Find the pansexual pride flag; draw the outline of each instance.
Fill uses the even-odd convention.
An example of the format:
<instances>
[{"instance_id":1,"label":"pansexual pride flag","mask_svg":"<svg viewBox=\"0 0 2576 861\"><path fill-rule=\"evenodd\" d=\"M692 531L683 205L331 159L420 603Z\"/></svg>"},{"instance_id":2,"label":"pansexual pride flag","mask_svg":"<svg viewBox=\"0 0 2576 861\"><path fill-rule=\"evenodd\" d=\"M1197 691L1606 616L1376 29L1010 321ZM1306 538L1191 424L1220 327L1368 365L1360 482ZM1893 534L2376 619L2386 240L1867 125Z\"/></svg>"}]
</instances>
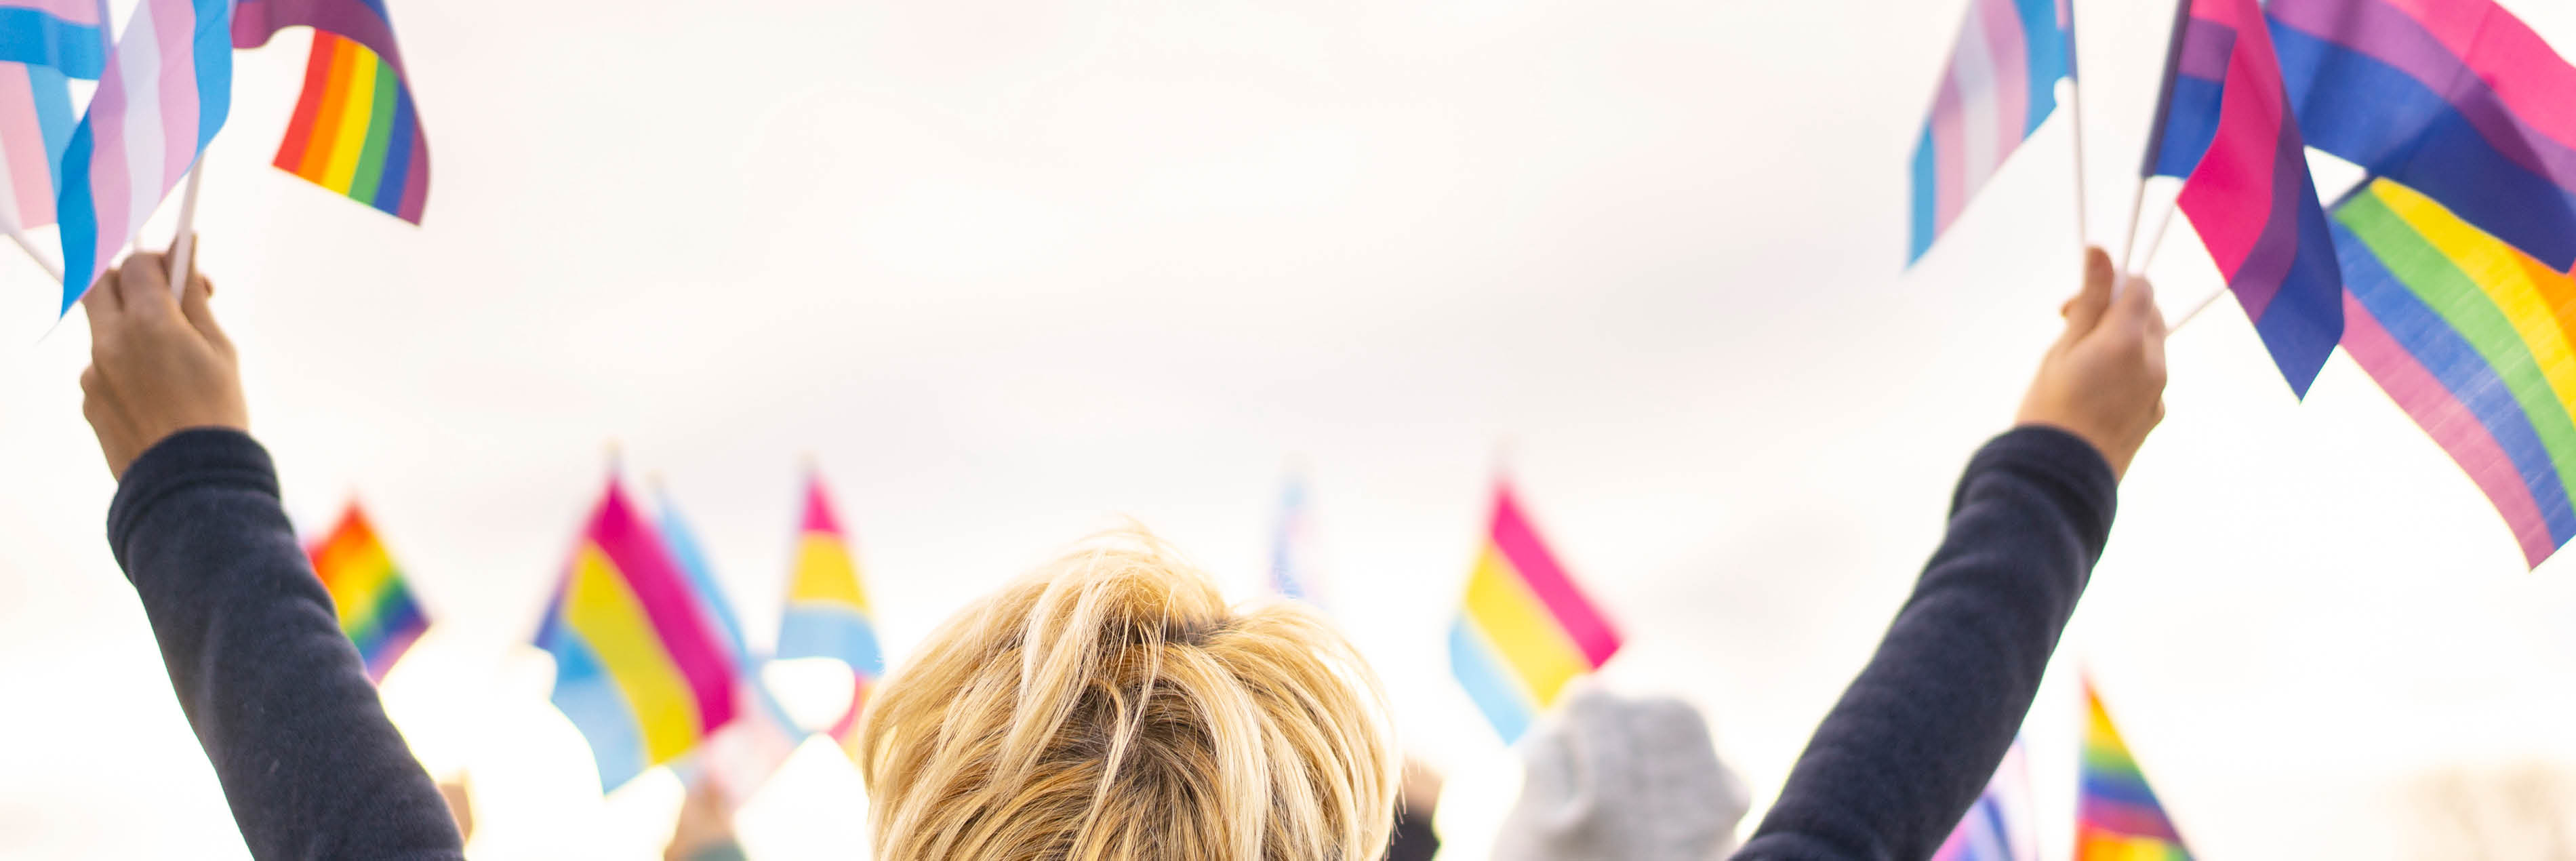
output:
<instances>
[{"instance_id":1,"label":"pansexual pride flag","mask_svg":"<svg viewBox=\"0 0 2576 861\"><path fill-rule=\"evenodd\" d=\"M2088 710L2080 767L2076 861L2188 861L2192 858L2108 715L2098 694L2087 682L2086 691Z\"/></svg>"},{"instance_id":2,"label":"pansexual pride flag","mask_svg":"<svg viewBox=\"0 0 2576 861\"><path fill-rule=\"evenodd\" d=\"M97 90L64 151L57 208L64 258L62 313L67 313L196 161L226 120L230 100L232 0L141 0L111 54Z\"/></svg>"},{"instance_id":3,"label":"pansexual pride flag","mask_svg":"<svg viewBox=\"0 0 2576 861\"><path fill-rule=\"evenodd\" d=\"M2576 513L2570 513L2571 476L2576 476L2576 338L2576 280L2473 226L2418 191L2380 179L2336 206L2334 231L2347 281L2345 349L2470 476L2506 521L2530 565L2536 567L2576 535Z\"/></svg>"},{"instance_id":4,"label":"pansexual pride flag","mask_svg":"<svg viewBox=\"0 0 2576 861\"><path fill-rule=\"evenodd\" d=\"M1933 856L1931 861L2036 861L2040 858L2033 811L2031 780L2022 741L2016 738L1983 794Z\"/></svg>"},{"instance_id":5,"label":"pansexual pride flag","mask_svg":"<svg viewBox=\"0 0 2576 861\"><path fill-rule=\"evenodd\" d=\"M415 224L421 221L429 185L429 152L388 13L382 0L242 0L232 31L236 48L262 47L279 29L306 25L315 29L304 86L274 162L275 166L339 194Z\"/></svg>"},{"instance_id":6,"label":"pansexual pride flag","mask_svg":"<svg viewBox=\"0 0 2576 861\"><path fill-rule=\"evenodd\" d=\"M632 507L622 486L613 478L580 540L537 635L535 644L553 655L558 669L551 700L580 729L592 748L603 790L614 790L645 770L687 753L735 716L738 680L722 637L698 605L687 579L651 527Z\"/></svg>"},{"instance_id":7,"label":"pansexual pride flag","mask_svg":"<svg viewBox=\"0 0 2576 861\"><path fill-rule=\"evenodd\" d=\"M844 662L854 673L854 688L850 706L829 730L846 749L851 743L871 687L884 673L884 662L872 622L872 613L844 531L836 517L819 474L808 478L795 564L790 581L776 656L780 658L829 658Z\"/></svg>"},{"instance_id":8,"label":"pansexual pride flag","mask_svg":"<svg viewBox=\"0 0 2576 861\"><path fill-rule=\"evenodd\" d=\"M393 561L359 504L352 501L333 530L307 548L313 569L333 599L341 627L355 645L372 679L380 680L427 628L427 618L412 594L401 570Z\"/></svg>"},{"instance_id":9,"label":"pansexual pride flag","mask_svg":"<svg viewBox=\"0 0 2576 861\"><path fill-rule=\"evenodd\" d=\"M2563 272L2576 265L2576 70L2521 20L2490 0L2273 0L2268 8L2273 36L2306 142L2439 200L2465 220Z\"/></svg>"},{"instance_id":10,"label":"pansexual pride flag","mask_svg":"<svg viewBox=\"0 0 2576 861\"><path fill-rule=\"evenodd\" d=\"M0 61L54 69L71 78L96 81L104 74L108 52L108 17L103 0L0 0Z\"/></svg>"},{"instance_id":11,"label":"pansexual pride flag","mask_svg":"<svg viewBox=\"0 0 2576 861\"><path fill-rule=\"evenodd\" d=\"M1498 486L1488 540L1469 578L1462 610L1450 633L1451 669L1507 744L1523 735L1538 715L1557 701L1574 678L1602 667L1621 646L1621 636L1579 588L1549 550L1523 512L1507 482Z\"/></svg>"},{"instance_id":12,"label":"pansexual pride flag","mask_svg":"<svg viewBox=\"0 0 2576 861\"><path fill-rule=\"evenodd\" d=\"M2259 0L2190 0L2178 13L2157 127L2148 150L2147 174L2186 177L2179 203L2292 389L2303 398L2342 334L2341 276L2290 101Z\"/></svg>"},{"instance_id":13,"label":"pansexual pride flag","mask_svg":"<svg viewBox=\"0 0 2576 861\"><path fill-rule=\"evenodd\" d=\"M1912 163L1912 233L1909 261L1919 260L1956 219L1989 178L2055 110L2055 82L2076 75L2071 7L2067 0L1970 0L1970 7L1919 140Z\"/></svg>"},{"instance_id":14,"label":"pansexual pride flag","mask_svg":"<svg viewBox=\"0 0 2576 861\"><path fill-rule=\"evenodd\" d=\"M53 224L62 159L76 121L71 107L68 78L57 69L13 62L0 62L0 217L11 231Z\"/></svg>"},{"instance_id":15,"label":"pansexual pride flag","mask_svg":"<svg viewBox=\"0 0 2576 861\"><path fill-rule=\"evenodd\" d=\"M803 736L759 676L761 660L750 651L738 617L695 535L671 499L657 487L655 491L660 515L659 530L675 562L687 578L701 607L723 639L738 680L736 695L739 708L734 718L709 737L699 755L700 767L682 776L685 783L702 777L716 783L728 805L739 808L790 756Z\"/></svg>"}]
</instances>

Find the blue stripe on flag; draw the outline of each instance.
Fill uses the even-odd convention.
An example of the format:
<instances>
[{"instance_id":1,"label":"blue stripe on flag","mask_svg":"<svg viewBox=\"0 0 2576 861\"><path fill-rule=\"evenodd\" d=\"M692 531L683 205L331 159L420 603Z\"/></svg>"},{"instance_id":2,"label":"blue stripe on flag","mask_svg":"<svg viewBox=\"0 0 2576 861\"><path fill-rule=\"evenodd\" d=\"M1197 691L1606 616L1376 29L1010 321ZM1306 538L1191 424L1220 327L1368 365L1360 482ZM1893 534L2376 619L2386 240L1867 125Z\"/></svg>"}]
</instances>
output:
<instances>
[{"instance_id":1,"label":"blue stripe on flag","mask_svg":"<svg viewBox=\"0 0 2576 861\"><path fill-rule=\"evenodd\" d=\"M95 80L102 76L106 64L107 46L105 35L98 26L71 23L46 12L28 8L0 6L0 60L56 69L73 78Z\"/></svg>"},{"instance_id":2,"label":"blue stripe on flag","mask_svg":"<svg viewBox=\"0 0 2576 861\"><path fill-rule=\"evenodd\" d=\"M820 657L838 659L871 678L883 677L884 663L872 625L867 619L845 607L809 602L790 603L782 623L775 657L783 659Z\"/></svg>"},{"instance_id":3,"label":"blue stripe on flag","mask_svg":"<svg viewBox=\"0 0 2576 861\"><path fill-rule=\"evenodd\" d=\"M591 748L603 792L613 791L643 772L645 765L645 745L634 712L587 644L550 624L539 642L555 659L558 673L550 700L579 730Z\"/></svg>"},{"instance_id":4,"label":"blue stripe on flag","mask_svg":"<svg viewBox=\"0 0 2576 861\"><path fill-rule=\"evenodd\" d=\"M1517 741L1528 729L1535 716L1528 695L1500 664L1491 645L1462 617L1452 625L1449 647L1453 673L1507 744Z\"/></svg>"}]
</instances>

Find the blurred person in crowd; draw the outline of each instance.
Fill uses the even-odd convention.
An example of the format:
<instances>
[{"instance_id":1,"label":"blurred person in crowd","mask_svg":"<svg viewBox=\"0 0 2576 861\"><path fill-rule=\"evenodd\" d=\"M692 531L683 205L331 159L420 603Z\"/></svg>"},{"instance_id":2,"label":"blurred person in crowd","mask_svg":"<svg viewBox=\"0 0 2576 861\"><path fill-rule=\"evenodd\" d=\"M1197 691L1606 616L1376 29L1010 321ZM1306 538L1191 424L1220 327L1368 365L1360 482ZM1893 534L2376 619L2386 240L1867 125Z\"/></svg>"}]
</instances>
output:
<instances>
[{"instance_id":1,"label":"blurred person in crowd","mask_svg":"<svg viewBox=\"0 0 2576 861\"><path fill-rule=\"evenodd\" d=\"M1375 679L1347 642L1311 611L1284 604L1228 609L1208 577L1139 529L1098 538L955 615L885 682L860 734L879 861L1010 861L1183 858L1344 861L1379 857L1394 826L1399 768ZM459 859L460 836L434 785L391 726L283 514L269 456L250 436L233 350L209 309L210 284L194 275L174 300L161 255L135 254L84 298L94 340L83 405L118 487L109 515L109 541L145 608L182 707L214 766L245 841L257 858ZM2110 261L2097 250L2011 429L1974 455L1954 497L1947 535L1873 657L1820 727L1742 858L1899 859L1927 857L1974 800L2015 734L2058 636L2108 538L2118 480L2162 414L2164 324L2144 280L2115 292Z\"/></svg>"}]
</instances>

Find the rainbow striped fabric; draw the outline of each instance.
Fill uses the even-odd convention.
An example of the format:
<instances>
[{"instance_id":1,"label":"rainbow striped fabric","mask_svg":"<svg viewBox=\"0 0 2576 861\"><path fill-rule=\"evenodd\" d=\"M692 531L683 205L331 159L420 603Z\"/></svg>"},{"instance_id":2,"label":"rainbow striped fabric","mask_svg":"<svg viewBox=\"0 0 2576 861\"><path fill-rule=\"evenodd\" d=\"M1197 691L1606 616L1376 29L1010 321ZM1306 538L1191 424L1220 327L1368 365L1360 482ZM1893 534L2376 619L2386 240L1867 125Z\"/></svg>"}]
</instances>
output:
<instances>
[{"instance_id":1,"label":"rainbow striped fabric","mask_svg":"<svg viewBox=\"0 0 2576 861\"><path fill-rule=\"evenodd\" d=\"M109 18L103 0L0 0L0 61L53 69L73 79L96 80L104 74L109 49Z\"/></svg>"},{"instance_id":2,"label":"rainbow striped fabric","mask_svg":"<svg viewBox=\"0 0 2576 861\"><path fill-rule=\"evenodd\" d=\"M660 532L674 561L688 579L700 606L723 638L738 679L737 702L742 710L708 739L698 757L700 767L683 773L683 782L693 782L701 776L716 783L728 805L739 808L790 756L803 736L759 676L761 659L749 650L740 621L694 533L667 494L656 488Z\"/></svg>"},{"instance_id":3,"label":"rainbow striped fabric","mask_svg":"<svg viewBox=\"0 0 2576 861\"><path fill-rule=\"evenodd\" d=\"M54 224L61 159L76 122L70 100L69 79L57 69L12 62L0 62L0 220L12 231Z\"/></svg>"},{"instance_id":4,"label":"rainbow striped fabric","mask_svg":"<svg viewBox=\"0 0 2576 861\"><path fill-rule=\"evenodd\" d=\"M1970 0L1969 10L1916 147L1912 163L1912 228L1909 261L1919 260L1959 216L1983 185L2055 109L2055 82L2076 76L2071 5L2067 0Z\"/></svg>"},{"instance_id":5,"label":"rainbow striped fabric","mask_svg":"<svg viewBox=\"0 0 2576 861\"><path fill-rule=\"evenodd\" d=\"M634 511L622 486L613 478L582 536L536 637L536 645L553 655L558 669L551 700L583 734L592 748L603 790L614 790L645 770L684 755L735 716L738 681L721 635L699 607L688 582L653 529Z\"/></svg>"},{"instance_id":6,"label":"rainbow striped fabric","mask_svg":"<svg viewBox=\"0 0 2576 861\"><path fill-rule=\"evenodd\" d=\"M67 313L190 168L227 119L230 104L232 0L142 0L109 56L100 84L64 151L57 208L65 274L61 312Z\"/></svg>"},{"instance_id":7,"label":"rainbow striped fabric","mask_svg":"<svg viewBox=\"0 0 2576 861\"><path fill-rule=\"evenodd\" d=\"M819 474L808 478L795 565L791 576L776 656L780 658L830 658L846 663L854 673L854 693L849 707L830 729L846 749L873 683L884 675L884 662L872 621L872 613L844 531L836 517Z\"/></svg>"},{"instance_id":8,"label":"rainbow striped fabric","mask_svg":"<svg viewBox=\"0 0 2576 861\"><path fill-rule=\"evenodd\" d=\"M2040 857L2035 826L2032 786L2023 740L2016 738L1983 794L1933 856L1931 861L2037 861Z\"/></svg>"},{"instance_id":9,"label":"rainbow striped fabric","mask_svg":"<svg viewBox=\"0 0 2576 861\"><path fill-rule=\"evenodd\" d=\"M1557 701L1573 679L1603 666L1621 647L1621 637L1554 558L1521 509L1508 482L1498 486L1488 540L1468 580L1462 610L1450 633L1451 669L1506 743L1514 742L1525 733L1537 716Z\"/></svg>"},{"instance_id":10,"label":"rainbow striped fabric","mask_svg":"<svg viewBox=\"0 0 2576 861\"><path fill-rule=\"evenodd\" d=\"M2562 271L2576 265L2576 109L2576 70L2531 28L2492 0L2272 0L2266 11L2307 143L2440 200L2467 221Z\"/></svg>"},{"instance_id":11,"label":"rainbow striped fabric","mask_svg":"<svg viewBox=\"0 0 2576 861\"><path fill-rule=\"evenodd\" d=\"M2342 335L2341 280L2322 208L2308 168L2299 127L2259 0L2191 0L2179 10L2146 174L2186 178L2178 205L2191 222L2291 388L2303 398Z\"/></svg>"},{"instance_id":12,"label":"rainbow striped fabric","mask_svg":"<svg viewBox=\"0 0 2576 861\"><path fill-rule=\"evenodd\" d=\"M2076 861L2187 861L2192 858L2109 717L2100 698L2088 681L2085 688L2088 708L2080 768Z\"/></svg>"},{"instance_id":13,"label":"rainbow striped fabric","mask_svg":"<svg viewBox=\"0 0 2576 861\"><path fill-rule=\"evenodd\" d=\"M234 46L247 49L264 45L279 29L308 25L315 30L303 88L273 165L326 189L417 225L421 222L429 186L429 151L388 11L381 0L242 0L233 28Z\"/></svg>"},{"instance_id":14,"label":"rainbow striped fabric","mask_svg":"<svg viewBox=\"0 0 2576 861\"><path fill-rule=\"evenodd\" d=\"M357 649L372 679L380 680L428 627L427 618L412 594L405 579L358 503L351 502L333 530L307 548L314 571L331 596L342 628Z\"/></svg>"},{"instance_id":15,"label":"rainbow striped fabric","mask_svg":"<svg viewBox=\"0 0 2576 861\"><path fill-rule=\"evenodd\" d=\"M2336 207L2333 227L2347 280L2344 348L2468 474L2504 518L2530 565L2535 567L2576 536L2576 513L2570 503L2576 483L2576 345L2576 280L2468 223L2424 194L2390 180L2376 180Z\"/></svg>"}]
</instances>

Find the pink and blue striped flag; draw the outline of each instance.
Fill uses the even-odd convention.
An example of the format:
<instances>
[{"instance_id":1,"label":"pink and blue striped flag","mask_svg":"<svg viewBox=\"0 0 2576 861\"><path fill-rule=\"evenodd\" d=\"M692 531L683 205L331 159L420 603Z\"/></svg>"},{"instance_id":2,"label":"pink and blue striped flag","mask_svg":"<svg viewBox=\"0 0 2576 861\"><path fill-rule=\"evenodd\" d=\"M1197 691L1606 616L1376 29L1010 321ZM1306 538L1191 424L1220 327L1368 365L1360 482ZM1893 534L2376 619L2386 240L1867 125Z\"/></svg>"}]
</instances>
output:
<instances>
[{"instance_id":1,"label":"pink and blue striped flag","mask_svg":"<svg viewBox=\"0 0 2576 861\"><path fill-rule=\"evenodd\" d=\"M95 95L65 149L57 208L65 266L61 311L66 314L194 164L227 119L230 101L232 0L142 0L110 55Z\"/></svg>"},{"instance_id":2,"label":"pink and blue striped flag","mask_svg":"<svg viewBox=\"0 0 2576 861\"><path fill-rule=\"evenodd\" d=\"M108 51L108 17L103 0L0 0L0 61L54 69L71 78L96 81L104 73Z\"/></svg>"},{"instance_id":3,"label":"pink and blue striped flag","mask_svg":"<svg viewBox=\"0 0 2576 861\"><path fill-rule=\"evenodd\" d=\"M2429 195L2471 224L2563 272L2576 266L2576 70L2523 21L2490 0L2273 0L2266 13L2307 144L2361 165L2371 173Z\"/></svg>"},{"instance_id":4,"label":"pink and blue striped flag","mask_svg":"<svg viewBox=\"0 0 2576 861\"><path fill-rule=\"evenodd\" d=\"M1919 260L1955 220L1987 181L2055 109L2055 82L2076 77L2072 9L2068 0L1973 0L1917 145L1912 164L1912 228L1909 261Z\"/></svg>"},{"instance_id":5,"label":"pink and blue striped flag","mask_svg":"<svg viewBox=\"0 0 2576 861\"><path fill-rule=\"evenodd\" d=\"M739 682L725 644L655 530L634 510L622 486L613 479L584 531L534 641L553 656L558 667L551 700L582 733L591 747L603 791L616 789L645 770L680 758L735 717Z\"/></svg>"},{"instance_id":6,"label":"pink and blue striped flag","mask_svg":"<svg viewBox=\"0 0 2576 861\"><path fill-rule=\"evenodd\" d=\"M75 122L67 77L57 69L14 62L0 62L0 219L13 231L53 224L63 151L68 145Z\"/></svg>"},{"instance_id":7,"label":"pink and blue striped flag","mask_svg":"<svg viewBox=\"0 0 2576 861\"><path fill-rule=\"evenodd\" d=\"M856 733L875 684L885 675L885 664L873 622L873 611L847 537L818 473L808 477L794 566L791 574L775 657L784 659L825 658L841 661L852 671L852 695L846 710L826 729L845 750L855 756Z\"/></svg>"},{"instance_id":8,"label":"pink and blue striped flag","mask_svg":"<svg viewBox=\"0 0 2576 861\"><path fill-rule=\"evenodd\" d=\"M2023 742L2017 737L1982 795L1934 855L1931 861L2038 861L2040 856L2035 825L2032 785Z\"/></svg>"},{"instance_id":9,"label":"pink and blue striped flag","mask_svg":"<svg viewBox=\"0 0 2576 861\"><path fill-rule=\"evenodd\" d=\"M2327 221L2306 162L2304 144L2259 0L2189 0L2178 11L2159 111L2144 174L2186 178L2178 205L2196 228L2212 258L2293 391L2303 398L2343 333L2342 279Z\"/></svg>"}]
</instances>

